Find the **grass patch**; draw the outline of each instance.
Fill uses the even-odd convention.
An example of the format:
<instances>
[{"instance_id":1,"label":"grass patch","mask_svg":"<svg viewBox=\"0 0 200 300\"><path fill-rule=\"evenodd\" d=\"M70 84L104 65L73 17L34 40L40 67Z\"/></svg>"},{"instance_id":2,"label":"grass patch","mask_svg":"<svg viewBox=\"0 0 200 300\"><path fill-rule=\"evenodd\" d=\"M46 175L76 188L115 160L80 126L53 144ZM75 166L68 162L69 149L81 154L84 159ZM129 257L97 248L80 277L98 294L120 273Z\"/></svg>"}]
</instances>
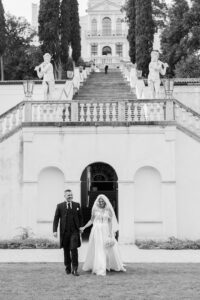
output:
<instances>
[{"instance_id":1,"label":"grass patch","mask_svg":"<svg viewBox=\"0 0 200 300\"><path fill-rule=\"evenodd\" d=\"M165 241L153 240L136 240L136 245L141 249L156 249L175 250L180 250L189 249L196 250L200 249L200 240L194 240L196 241L188 240L182 240L172 237L169 238L169 239Z\"/></svg>"},{"instance_id":2,"label":"grass patch","mask_svg":"<svg viewBox=\"0 0 200 300\"><path fill-rule=\"evenodd\" d=\"M96 276L82 270L80 265L80 277L75 277L65 274L63 264L59 263L46 264L0 264L0 276L1 294L0 299L13 300L78 300L87 300L106 299L121 300L121 299L130 300L200 300L200 288L199 284L200 270L200 264L127 264L127 273L109 272L106 277Z\"/></svg>"}]
</instances>

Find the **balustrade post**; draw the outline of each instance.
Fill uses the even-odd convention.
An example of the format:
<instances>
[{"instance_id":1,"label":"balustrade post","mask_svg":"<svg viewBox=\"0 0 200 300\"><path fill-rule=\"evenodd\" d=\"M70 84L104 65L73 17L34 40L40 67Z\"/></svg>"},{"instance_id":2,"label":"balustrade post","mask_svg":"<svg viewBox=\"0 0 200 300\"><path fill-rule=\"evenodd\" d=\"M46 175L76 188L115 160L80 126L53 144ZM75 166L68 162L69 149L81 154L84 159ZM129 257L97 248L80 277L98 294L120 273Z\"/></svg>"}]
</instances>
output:
<instances>
[{"instance_id":1,"label":"balustrade post","mask_svg":"<svg viewBox=\"0 0 200 300\"><path fill-rule=\"evenodd\" d=\"M28 102L25 102L25 119L24 117L25 121L26 122L31 122L32 120L32 104L29 100Z\"/></svg>"},{"instance_id":2,"label":"balustrade post","mask_svg":"<svg viewBox=\"0 0 200 300\"><path fill-rule=\"evenodd\" d=\"M166 121L173 121L175 120L174 111L174 105L173 100L169 99L170 100L166 100Z\"/></svg>"},{"instance_id":3,"label":"balustrade post","mask_svg":"<svg viewBox=\"0 0 200 300\"><path fill-rule=\"evenodd\" d=\"M120 121L122 122L125 121L126 118L125 113L125 104L127 103L123 102L119 102L118 105L119 120Z\"/></svg>"},{"instance_id":4,"label":"balustrade post","mask_svg":"<svg viewBox=\"0 0 200 300\"><path fill-rule=\"evenodd\" d=\"M77 122L79 121L78 108L78 102L74 101L72 101L71 104L71 122Z\"/></svg>"}]
</instances>

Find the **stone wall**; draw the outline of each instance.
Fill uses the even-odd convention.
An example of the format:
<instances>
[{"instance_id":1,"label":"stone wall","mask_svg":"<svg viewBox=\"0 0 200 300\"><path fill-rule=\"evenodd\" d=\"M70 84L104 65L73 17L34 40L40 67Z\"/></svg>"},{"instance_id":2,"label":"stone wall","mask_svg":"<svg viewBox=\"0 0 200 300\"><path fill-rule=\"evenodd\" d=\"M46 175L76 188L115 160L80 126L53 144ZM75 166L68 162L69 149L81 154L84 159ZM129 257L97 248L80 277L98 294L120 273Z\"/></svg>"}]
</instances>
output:
<instances>
[{"instance_id":1,"label":"stone wall","mask_svg":"<svg viewBox=\"0 0 200 300\"><path fill-rule=\"evenodd\" d=\"M158 126L146 127L142 126L134 127L80 127L76 126L63 128L47 127L23 128L23 168L20 172L22 176L22 190L23 196L11 193L19 183L18 178L19 168L13 162L14 173L9 175L13 178L12 189L7 192L6 200L13 207L17 207L14 212L16 221L14 226L8 228L11 236L17 226L30 226L37 235L51 236L52 224L56 203L63 201L63 188L72 188L75 201L80 202L80 180L83 170L91 163L100 162L108 164L114 169L118 177L118 205L120 229L120 242L133 242L135 237L146 237L162 238L176 234L176 210L175 187L175 127L171 126L163 128ZM154 196L157 192L149 194L148 205L151 209L151 218L146 218L148 211L144 212L144 218L135 220L138 214L135 210L137 172L143 168L151 168L160 174L160 179L155 186L161 191L160 203L154 201ZM0 147L8 150L4 154L3 161L15 161L17 153L19 153L19 144L12 144L11 140L20 138L15 136L2 143ZM46 185L46 199L44 189L41 190L40 181L44 171L50 183ZM53 185L54 174L60 174L57 182ZM162 212L158 217L155 213L158 209L158 204ZM1 170L1 177L4 178L4 166ZM5 233L0 227L0 237ZM150 230L145 229L148 221ZM53 198L49 194L59 195ZM0 213L4 215L4 208ZM10 214L8 213L10 222Z\"/></svg>"},{"instance_id":2,"label":"stone wall","mask_svg":"<svg viewBox=\"0 0 200 300\"><path fill-rule=\"evenodd\" d=\"M17 233L17 228L24 225L27 226L26 222L24 219L24 204L22 195L23 183L22 179L23 177L23 148L21 132L19 132L14 135L0 144L0 203L0 234L1 238L9 238L15 236Z\"/></svg>"}]
</instances>

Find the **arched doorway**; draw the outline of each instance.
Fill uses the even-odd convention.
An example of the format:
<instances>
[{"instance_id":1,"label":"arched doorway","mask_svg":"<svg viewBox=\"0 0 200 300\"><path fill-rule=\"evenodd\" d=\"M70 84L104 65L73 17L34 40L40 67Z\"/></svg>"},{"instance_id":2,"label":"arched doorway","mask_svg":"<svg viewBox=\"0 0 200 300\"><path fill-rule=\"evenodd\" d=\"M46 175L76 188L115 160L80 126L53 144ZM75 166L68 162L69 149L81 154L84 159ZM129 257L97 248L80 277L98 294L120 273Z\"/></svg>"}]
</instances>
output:
<instances>
[{"instance_id":1,"label":"arched doorway","mask_svg":"<svg viewBox=\"0 0 200 300\"><path fill-rule=\"evenodd\" d=\"M102 55L111 55L112 54L112 50L111 47L107 46L106 46L104 47L103 47L102 51Z\"/></svg>"},{"instance_id":2,"label":"arched doorway","mask_svg":"<svg viewBox=\"0 0 200 300\"><path fill-rule=\"evenodd\" d=\"M102 194L106 195L109 199L115 211L117 218L118 216L118 180L117 175L114 169L110 165L101 162L97 162L90 165L85 168L82 174L81 179L81 203L83 215L83 221L85 225L91 217L91 210L95 200L98 195ZM89 235L91 228L88 228L83 235L83 239L87 239Z\"/></svg>"}]
</instances>

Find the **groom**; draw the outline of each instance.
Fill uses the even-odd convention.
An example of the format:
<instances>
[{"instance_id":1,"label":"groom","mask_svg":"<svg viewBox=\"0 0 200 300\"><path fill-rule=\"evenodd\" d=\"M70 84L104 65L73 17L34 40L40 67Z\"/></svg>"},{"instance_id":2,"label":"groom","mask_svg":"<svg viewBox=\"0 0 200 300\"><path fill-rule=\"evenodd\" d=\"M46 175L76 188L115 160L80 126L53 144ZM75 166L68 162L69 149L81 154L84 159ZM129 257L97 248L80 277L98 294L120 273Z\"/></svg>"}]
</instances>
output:
<instances>
[{"instance_id":1,"label":"groom","mask_svg":"<svg viewBox=\"0 0 200 300\"><path fill-rule=\"evenodd\" d=\"M65 201L57 205L57 206L53 223L53 231L54 237L57 237L57 231L59 220L60 222L60 248L64 248L64 262L66 269L66 274L71 274L71 273L75 276L79 276L78 271L77 273L78 267L78 250L77 248L81 246L80 235L80 231L79 229L82 225L82 216L80 206L78 203L72 201L73 195L71 190L68 189L64 191L64 195Z\"/></svg>"}]
</instances>

